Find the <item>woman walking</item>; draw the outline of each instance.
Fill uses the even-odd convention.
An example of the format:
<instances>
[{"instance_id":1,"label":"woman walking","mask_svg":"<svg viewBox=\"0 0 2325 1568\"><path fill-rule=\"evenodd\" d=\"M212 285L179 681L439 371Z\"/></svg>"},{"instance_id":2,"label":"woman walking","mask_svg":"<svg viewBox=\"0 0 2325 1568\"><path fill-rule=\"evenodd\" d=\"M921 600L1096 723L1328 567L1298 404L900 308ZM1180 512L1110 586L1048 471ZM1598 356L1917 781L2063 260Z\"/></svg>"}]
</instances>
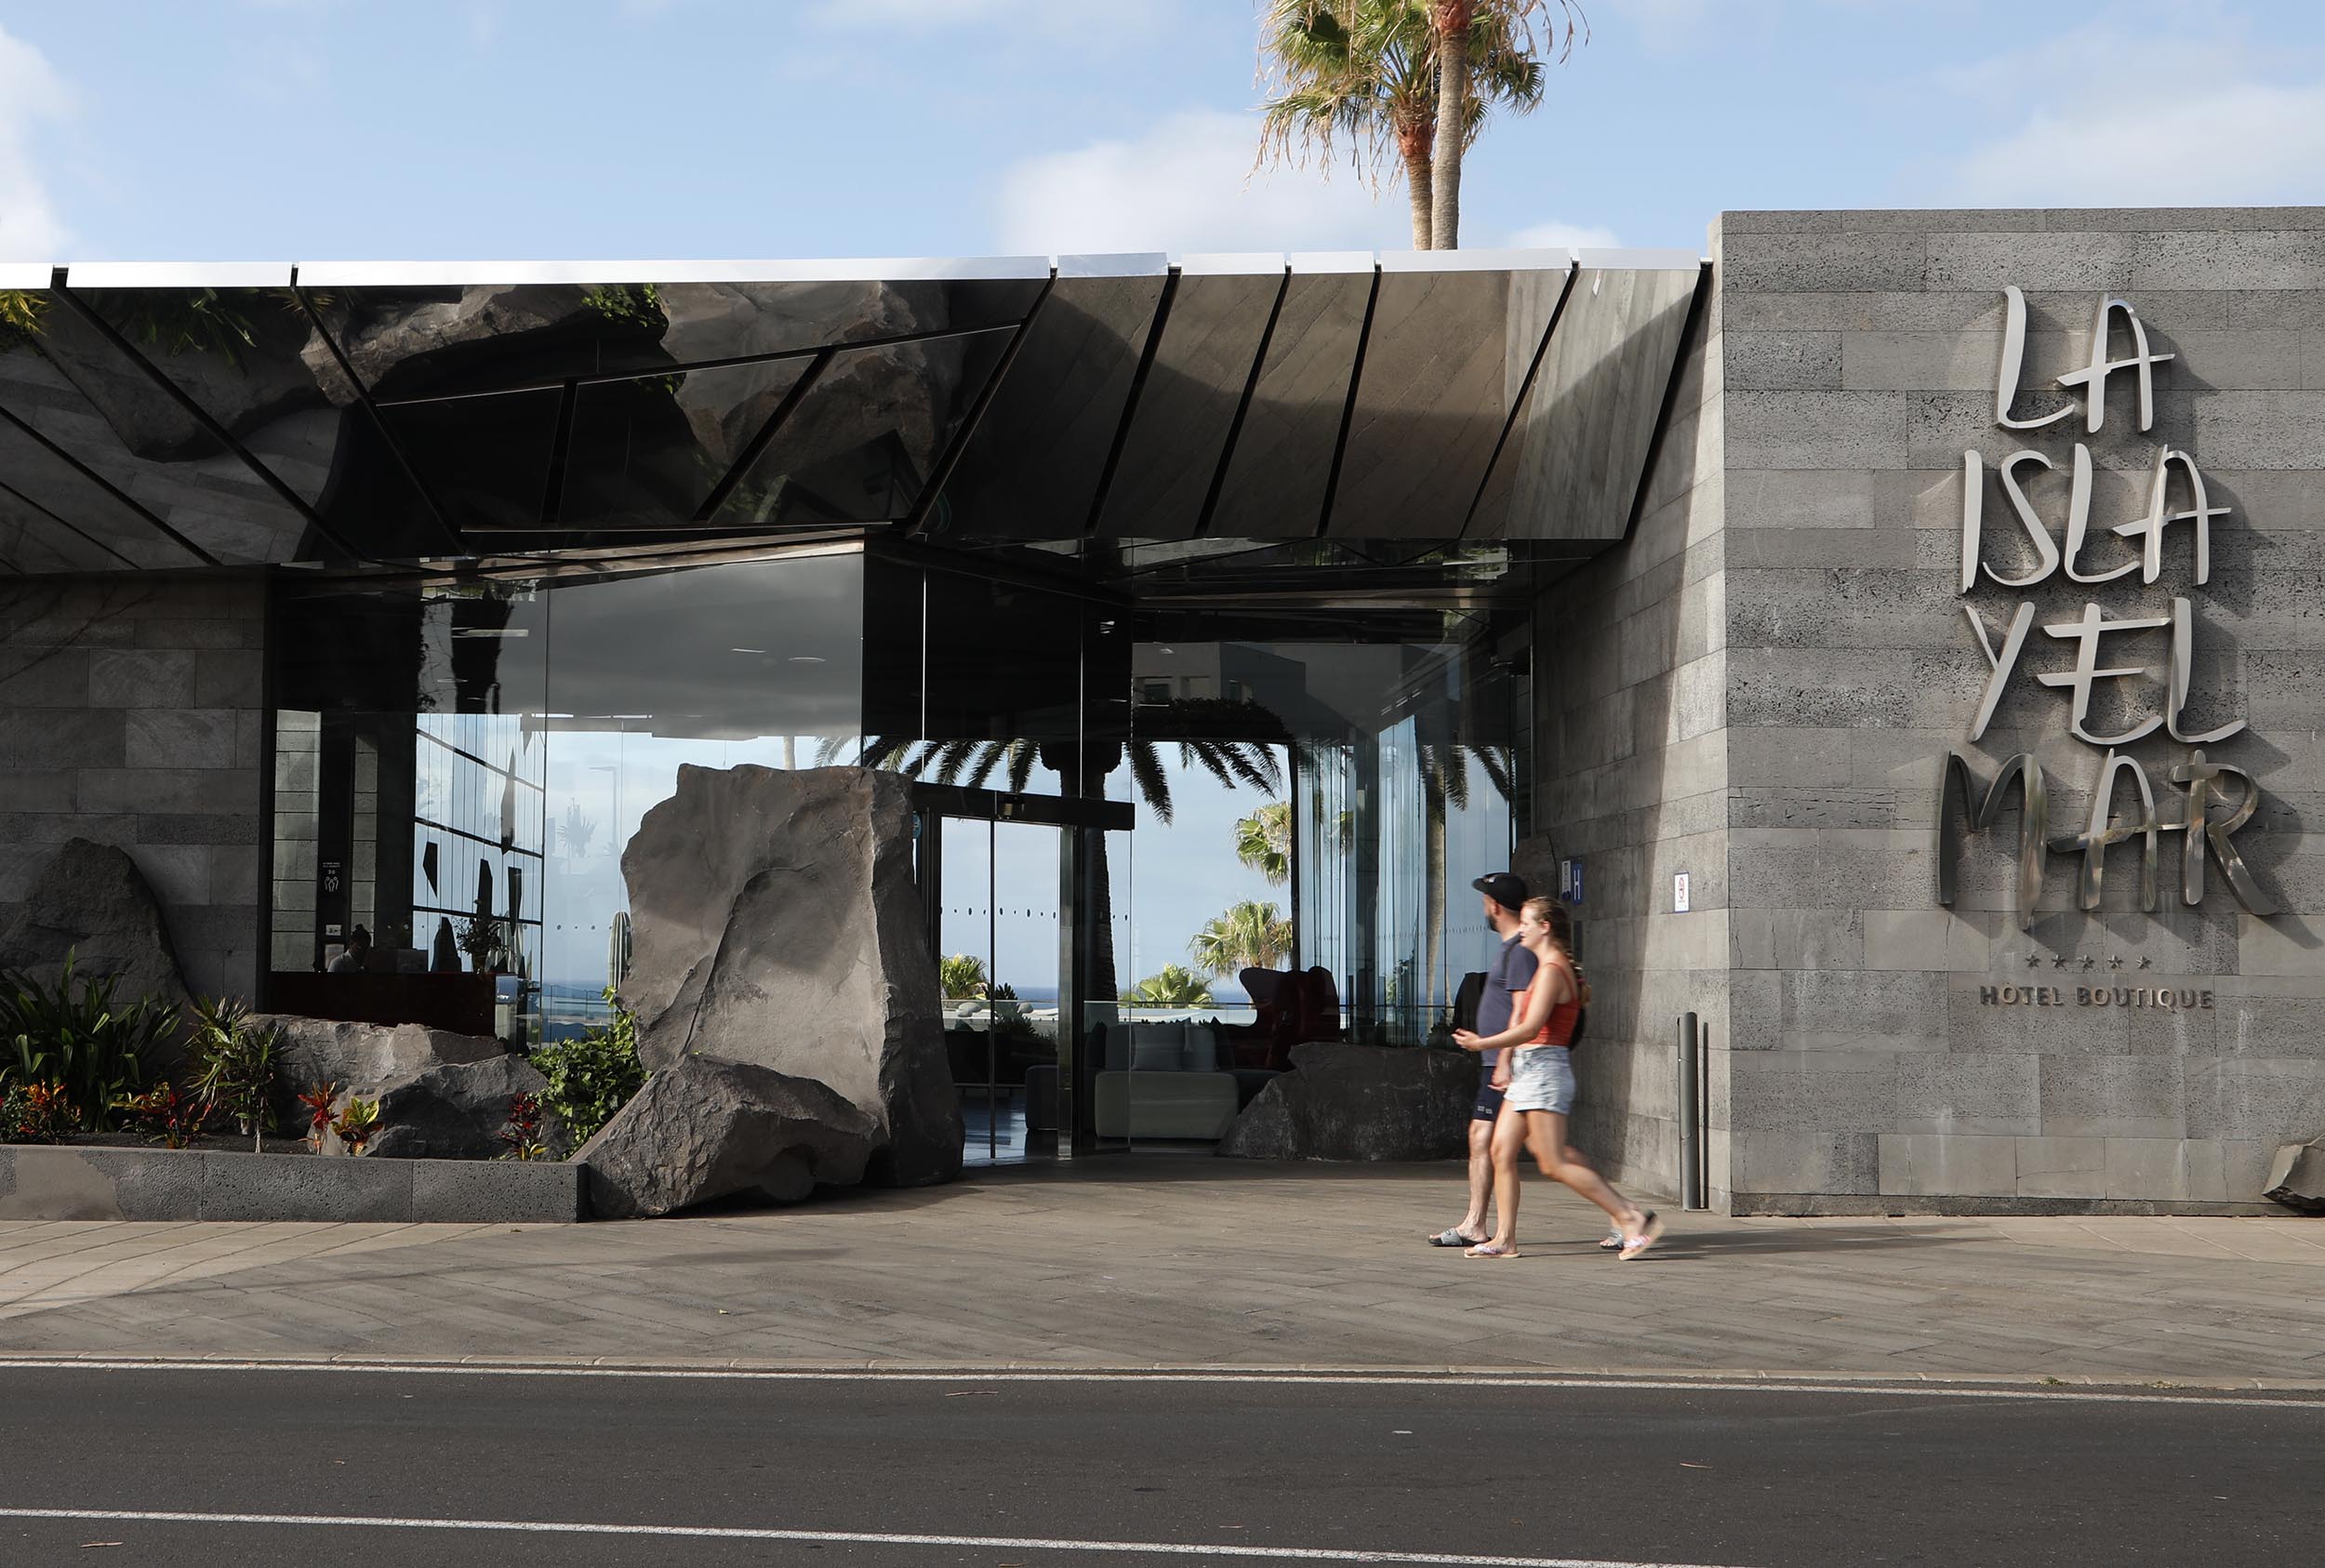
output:
<instances>
[{"instance_id":1,"label":"woman walking","mask_svg":"<svg viewBox=\"0 0 2325 1568\"><path fill-rule=\"evenodd\" d=\"M1453 1038L1467 1050L1504 1050L1510 1079L1492 1138L1496 1228L1494 1237L1466 1251L1468 1257L1518 1257L1515 1242L1521 1147L1530 1149L1541 1170L1604 1210L1614 1223L1622 1259L1635 1257L1654 1244L1664 1229L1654 1212L1641 1209L1612 1188L1565 1139L1576 1087L1569 1050L1588 991L1572 961L1567 910L1552 899L1528 899L1521 911L1520 938L1540 963L1531 985L1519 995L1510 1029L1490 1038L1459 1030Z\"/></svg>"}]
</instances>

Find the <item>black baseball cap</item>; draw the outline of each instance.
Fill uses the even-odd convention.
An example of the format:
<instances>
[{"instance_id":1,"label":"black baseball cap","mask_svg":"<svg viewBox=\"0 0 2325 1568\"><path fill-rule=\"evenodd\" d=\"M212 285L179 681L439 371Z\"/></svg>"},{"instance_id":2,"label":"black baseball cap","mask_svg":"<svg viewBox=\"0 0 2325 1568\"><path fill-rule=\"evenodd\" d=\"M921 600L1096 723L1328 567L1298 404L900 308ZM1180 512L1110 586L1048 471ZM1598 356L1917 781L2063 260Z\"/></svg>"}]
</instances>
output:
<instances>
[{"instance_id":1,"label":"black baseball cap","mask_svg":"<svg viewBox=\"0 0 2325 1568\"><path fill-rule=\"evenodd\" d=\"M1518 911L1527 900L1529 894L1526 883L1515 874L1506 870L1488 873L1474 880L1470 885L1507 910Z\"/></svg>"}]
</instances>

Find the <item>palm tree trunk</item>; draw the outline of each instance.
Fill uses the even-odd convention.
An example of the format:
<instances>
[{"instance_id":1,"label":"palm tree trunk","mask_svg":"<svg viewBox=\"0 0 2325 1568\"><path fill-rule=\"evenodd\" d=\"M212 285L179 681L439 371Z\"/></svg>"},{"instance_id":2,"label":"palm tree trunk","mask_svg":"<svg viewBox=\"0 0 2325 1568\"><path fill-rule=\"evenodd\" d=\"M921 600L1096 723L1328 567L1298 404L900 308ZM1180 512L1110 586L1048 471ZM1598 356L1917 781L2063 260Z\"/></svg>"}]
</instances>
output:
<instances>
[{"instance_id":1,"label":"palm tree trunk","mask_svg":"<svg viewBox=\"0 0 2325 1568\"><path fill-rule=\"evenodd\" d=\"M1434 0L1433 20L1438 37L1439 78L1437 115L1432 160L1432 248L1453 249L1458 246L1459 193L1467 103L1470 86L1469 33L1476 0Z\"/></svg>"},{"instance_id":2,"label":"palm tree trunk","mask_svg":"<svg viewBox=\"0 0 2325 1568\"><path fill-rule=\"evenodd\" d=\"M1432 249L1433 221L1433 181L1428 149L1425 144L1403 151L1403 160L1407 174L1413 248L1418 252Z\"/></svg>"}]
</instances>

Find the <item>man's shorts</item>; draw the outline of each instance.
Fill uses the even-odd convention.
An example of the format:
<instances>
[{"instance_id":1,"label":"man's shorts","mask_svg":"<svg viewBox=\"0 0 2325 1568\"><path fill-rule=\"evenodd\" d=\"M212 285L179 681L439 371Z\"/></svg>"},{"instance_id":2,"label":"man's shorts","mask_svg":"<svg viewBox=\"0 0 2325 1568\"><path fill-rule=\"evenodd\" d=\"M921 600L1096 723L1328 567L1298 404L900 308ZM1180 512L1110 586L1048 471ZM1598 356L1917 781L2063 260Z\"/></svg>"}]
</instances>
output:
<instances>
[{"instance_id":1,"label":"man's shorts","mask_svg":"<svg viewBox=\"0 0 2325 1568\"><path fill-rule=\"evenodd\" d=\"M1545 1111L1566 1115L1572 1111L1576 1091L1576 1082L1571 1063L1571 1050L1561 1046L1518 1048L1506 1099L1510 1108L1522 1111Z\"/></svg>"},{"instance_id":2,"label":"man's shorts","mask_svg":"<svg viewBox=\"0 0 2325 1568\"><path fill-rule=\"evenodd\" d=\"M1490 1085L1493 1070L1489 1068L1482 1070L1473 1106L1472 1118L1473 1122L1492 1123L1497 1119L1506 1093Z\"/></svg>"}]
</instances>

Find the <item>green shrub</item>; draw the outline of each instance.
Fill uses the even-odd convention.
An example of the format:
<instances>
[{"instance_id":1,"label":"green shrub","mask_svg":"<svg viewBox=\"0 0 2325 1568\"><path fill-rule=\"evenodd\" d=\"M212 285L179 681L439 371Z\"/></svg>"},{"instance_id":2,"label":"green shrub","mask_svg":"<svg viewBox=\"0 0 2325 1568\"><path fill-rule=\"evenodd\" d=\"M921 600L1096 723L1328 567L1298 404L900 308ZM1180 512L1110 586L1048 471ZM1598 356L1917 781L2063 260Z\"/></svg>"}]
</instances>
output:
<instances>
[{"instance_id":1,"label":"green shrub","mask_svg":"<svg viewBox=\"0 0 2325 1568\"><path fill-rule=\"evenodd\" d=\"M116 978L77 977L70 955L54 988L22 972L0 975L0 1078L18 1083L58 1083L84 1124L97 1131L112 1131L113 1106L141 1091L161 1045L179 1026L176 1008L144 999L115 1004Z\"/></svg>"},{"instance_id":2,"label":"green shrub","mask_svg":"<svg viewBox=\"0 0 2325 1568\"><path fill-rule=\"evenodd\" d=\"M641 1087L646 1075L637 1054L635 1017L620 1007L617 994L609 989L604 994L613 1010L607 1022L591 1028L578 1036L540 1047L532 1053L530 1060L548 1082L539 1098L540 1106L556 1119L570 1148L577 1148L602 1128Z\"/></svg>"},{"instance_id":3,"label":"green shrub","mask_svg":"<svg viewBox=\"0 0 2325 1568\"><path fill-rule=\"evenodd\" d=\"M195 1073L191 1089L212 1112L232 1117L241 1131L254 1137L254 1148L261 1147L264 1131L276 1125L270 1101L279 1072L280 1034L276 1028L252 1025L248 1008L237 1000L205 998L192 1003L193 1021L189 1044Z\"/></svg>"}]
</instances>

